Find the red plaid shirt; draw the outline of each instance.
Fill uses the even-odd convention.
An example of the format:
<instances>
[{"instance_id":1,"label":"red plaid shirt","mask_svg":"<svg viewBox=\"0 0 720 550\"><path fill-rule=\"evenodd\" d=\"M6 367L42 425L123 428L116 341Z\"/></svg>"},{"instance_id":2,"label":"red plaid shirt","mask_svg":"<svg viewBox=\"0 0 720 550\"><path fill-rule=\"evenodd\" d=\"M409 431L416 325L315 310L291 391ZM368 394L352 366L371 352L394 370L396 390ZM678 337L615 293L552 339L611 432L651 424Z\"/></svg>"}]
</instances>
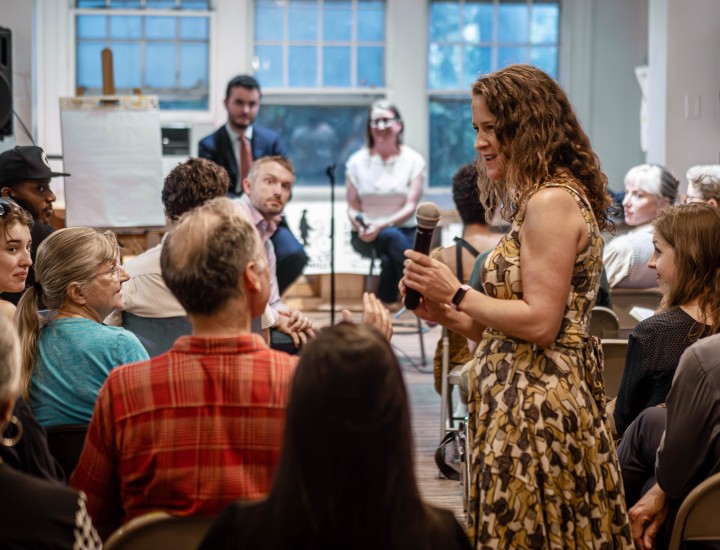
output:
<instances>
[{"instance_id":1,"label":"red plaid shirt","mask_svg":"<svg viewBox=\"0 0 720 550\"><path fill-rule=\"evenodd\" d=\"M169 352L149 360L114 369L100 391L80 461L70 480L72 486L86 492L89 513L98 527L111 530L133 517L161 508L177 515L215 515L235 499L253 500L264 497L269 490L277 467L285 423L285 410L297 358L269 349L259 336L247 334L235 337L209 338L188 336L180 338Z\"/></svg>"}]
</instances>

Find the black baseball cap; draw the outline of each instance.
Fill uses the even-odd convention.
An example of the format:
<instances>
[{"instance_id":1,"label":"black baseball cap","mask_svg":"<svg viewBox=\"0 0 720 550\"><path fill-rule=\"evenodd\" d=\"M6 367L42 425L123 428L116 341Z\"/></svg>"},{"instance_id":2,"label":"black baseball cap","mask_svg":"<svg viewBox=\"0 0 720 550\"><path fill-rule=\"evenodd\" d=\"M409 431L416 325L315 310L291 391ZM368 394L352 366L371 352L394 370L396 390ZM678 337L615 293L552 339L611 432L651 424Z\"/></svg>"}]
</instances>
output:
<instances>
[{"instance_id":1,"label":"black baseball cap","mask_svg":"<svg viewBox=\"0 0 720 550\"><path fill-rule=\"evenodd\" d=\"M51 168L47 157L42 148L35 146L17 146L14 148L6 151L0 154L0 183L10 183L28 180L39 180L62 176L71 176L66 173L53 172Z\"/></svg>"}]
</instances>

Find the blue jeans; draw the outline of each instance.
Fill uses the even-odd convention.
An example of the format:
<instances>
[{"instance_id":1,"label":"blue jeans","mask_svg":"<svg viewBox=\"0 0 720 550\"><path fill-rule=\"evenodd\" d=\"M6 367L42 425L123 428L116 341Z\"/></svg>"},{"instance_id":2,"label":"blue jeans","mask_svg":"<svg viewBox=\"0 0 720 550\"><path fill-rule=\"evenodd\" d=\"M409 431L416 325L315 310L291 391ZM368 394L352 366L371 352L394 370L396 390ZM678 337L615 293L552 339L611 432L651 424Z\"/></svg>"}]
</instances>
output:
<instances>
[{"instance_id":1,"label":"blue jeans","mask_svg":"<svg viewBox=\"0 0 720 550\"><path fill-rule=\"evenodd\" d=\"M371 257L372 251L381 261L381 271L378 284L377 295L380 300L387 303L391 303L397 301L399 297L398 290L398 285L403 275L404 261L404 251L413 247L414 238L416 231L416 227L391 227L381 231L375 241L368 243L361 240L358 233L354 231L351 234L351 244L354 250L366 257Z\"/></svg>"}]
</instances>

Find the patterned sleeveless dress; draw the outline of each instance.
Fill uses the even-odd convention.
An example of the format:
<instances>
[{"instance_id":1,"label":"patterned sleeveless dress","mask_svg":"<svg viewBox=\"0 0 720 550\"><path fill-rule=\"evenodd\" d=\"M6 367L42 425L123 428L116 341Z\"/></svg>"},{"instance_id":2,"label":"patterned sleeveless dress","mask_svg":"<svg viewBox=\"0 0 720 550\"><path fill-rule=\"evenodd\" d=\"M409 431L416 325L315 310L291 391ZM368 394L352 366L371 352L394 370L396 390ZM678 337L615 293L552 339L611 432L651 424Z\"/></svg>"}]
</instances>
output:
<instances>
[{"instance_id":1,"label":"patterned sleeveless dress","mask_svg":"<svg viewBox=\"0 0 720 550\"><path fill-rule=\"evenodd\" d=\"M476 352L477 362L469 374L471 396L469 401L470 461L471 470L468 533L475 548L633 548L616 450L607 425L601 351L597 338L588 336L588 322L600 282L603 241L590 206L578 192L568 185L549 183L544 187L562 187L574 197L584 216L589 236L588 247L577 256L573 270L571 288L559 334L553 344L544 348L487 328ZM510 300L522 299L522 282L520 260L520 233L525 212L519 212L509 232L483 264L482 279L486 293L491 297Z\"/></svg>"}]
</instances>

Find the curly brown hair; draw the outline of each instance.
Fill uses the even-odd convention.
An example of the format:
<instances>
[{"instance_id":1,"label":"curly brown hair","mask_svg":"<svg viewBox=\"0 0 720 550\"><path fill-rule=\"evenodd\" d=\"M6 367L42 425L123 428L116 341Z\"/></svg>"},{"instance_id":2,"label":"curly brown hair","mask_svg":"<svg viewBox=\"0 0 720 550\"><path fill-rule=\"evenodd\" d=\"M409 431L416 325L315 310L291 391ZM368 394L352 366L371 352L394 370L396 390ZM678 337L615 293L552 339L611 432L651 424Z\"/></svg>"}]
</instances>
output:
<instances>
[{"instance_id":1,"label":"curly brown hair","mask_svg":"<svg viewBox=\"0 0 720 550\"><path fill-rule=\"evenodd\" d=\"M209 160L198 158L190 158L189 160L176 166L165 179L161 197L166 214L172 221L176 221L184 213L203 204L213 198L225 195L228 191L230 184L230 180L227 172L224 168Z\"/></svg>"},{"instance_id":2,"label":"curly brown hair","mask_svg":"<svg viewBox=\"0 0 720 550\"><path fill-rule=\"evenodd\" d=\"M589 201L600 229L613 229L607 213L612 201L607 191L609 181L601 170L599 159L593 151L587 134L583 131L566 94L556 81L540 69L527 65L511 65L497 72L481 76L472 87L473 98L480 96L485 99L488 109L496 118L494 131L500 146L500 154L506 159L503 181L489 181L482 160L478 158L480 199L490 213L492 204L500 204L502 217L511 221L525 205L530 196L550 181L566 183L579 190Z\"/></svg>"}]
</instances>

